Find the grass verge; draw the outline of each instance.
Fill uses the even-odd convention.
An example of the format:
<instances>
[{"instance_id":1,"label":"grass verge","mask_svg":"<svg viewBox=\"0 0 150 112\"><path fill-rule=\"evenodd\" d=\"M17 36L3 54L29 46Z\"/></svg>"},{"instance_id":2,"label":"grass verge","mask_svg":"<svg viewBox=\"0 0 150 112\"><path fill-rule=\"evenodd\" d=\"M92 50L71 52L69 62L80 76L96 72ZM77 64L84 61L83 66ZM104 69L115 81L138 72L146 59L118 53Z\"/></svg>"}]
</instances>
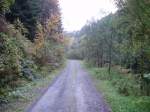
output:
<instances>
[{"instance_id":1,"label":"grass verge","mask_svg":"<svg viewBox=\"0 0 150 112\"><path fill-rule=\"evenodd\" d=\"M139 86L138 84L131 75L132 74L122 74L113 70L110 75L108 73L106 68L101 68L87 67L87 70L88 68L90 74L91 74L97 88L103 95L107 102L111 107L112 108L112 112L150 112L150 97L148 96L142 96L138 94L139 92Z\"/></svg>"}]
</instances>

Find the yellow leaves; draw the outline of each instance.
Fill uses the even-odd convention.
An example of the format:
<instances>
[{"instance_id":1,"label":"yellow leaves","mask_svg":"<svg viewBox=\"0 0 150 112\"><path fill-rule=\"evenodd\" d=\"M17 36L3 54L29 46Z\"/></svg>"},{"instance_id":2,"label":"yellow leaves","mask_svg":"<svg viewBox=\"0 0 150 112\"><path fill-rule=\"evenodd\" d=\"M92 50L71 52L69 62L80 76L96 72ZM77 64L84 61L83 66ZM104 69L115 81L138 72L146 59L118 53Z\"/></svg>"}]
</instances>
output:
<instances>
[{"instance_id":1,"label":"yellow leaves","mask_svg":"<svg viewBox=\"0 0 150 112\"><path fill-rule=\"evenodd\" d=\"M65 40L63 42L65 47L71 47L72 46L74 42L74 38L70 37L65 35L63 40Z\"/></svg>"},{"instance_id":2,"label":"yellow leaves","mask_svg":"<svg viewBox=\"0 0 150 112\"><path fill-rule=\"evenodd\" d=\"M38 22L37 29L36 38L34 43L34 47L35 51L36 51L41 48L43 47L44 43L44 34L42 25L39 23Z\"/></svg>"},{"instance_id":3,"label":"yellow leaves","mask_svg":"<svg viewBox=\"0 0 150 112\"><path fill-rule=\"evenodd\" d=\"M53 29L57 29L57 26L59 22L60 18L58 18L58 16L53 14L50 19L47 20L48 25L47 23L47 29L52 30Z\"/></svg>"},{"instance_id":4,"label":"yellow leaves","mask_svg":"<svg viewBox=\"0 0 150 112\"><path fill-rule=\"evenodd\" d=\"M62 39L61 37L63 36L60 36L60 32L61 20L60 16L57 12L56 14L52 14L50 18L46 21L46 26L44 26L44 31L47 37L50 38L55 39L53 40L58 40L59 37Z\"/></svg>"}]
</instances>

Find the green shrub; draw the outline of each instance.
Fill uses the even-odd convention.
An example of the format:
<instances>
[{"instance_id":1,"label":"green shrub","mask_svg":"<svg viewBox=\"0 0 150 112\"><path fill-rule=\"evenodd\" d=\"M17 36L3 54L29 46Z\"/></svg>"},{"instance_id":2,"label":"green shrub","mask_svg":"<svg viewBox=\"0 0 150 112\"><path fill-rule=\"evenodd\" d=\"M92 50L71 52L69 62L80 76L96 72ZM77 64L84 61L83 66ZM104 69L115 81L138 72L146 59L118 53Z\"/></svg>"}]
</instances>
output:
<instances>
[{"instance_id":1,"label":"green shrub","mask_svg":"<svg viewBox=\"0 0 150 112\"><path fill-rule=\"evenodd\" d=\"M20 60L22 55L22 51L21 53L19 46L18 48L18 43L15 38L11 37L11 39L8 35L1 33L0 34L0 53L1 51L0 56L0 81L2 88L6 83L8 84L12 82L10 81L16 81L21 71Z\"/></svg>"},{"instance_id":2,"label":"green shrub","mask_svg":"<svg viewBox=\"0 0 150 112\"><path fill-rule=\"evenodd\" d=\"M12 5L13 4L15 0L1 0L0 3L0 13L4 13L8 11L11 4Z\"/></svg>"},{"instance_id":3,"label":"green shrub","mask_svg":"<svg viewBox=\"0 0 150 112\"><path fill-rule=\"evenodd\" d=\"M140 93L140 87L139 83L135 80L133 75L131 74L121 74L117 71L116 70L112 70L110 74L109 73L107 68L93 68L92 67L91 74L95 74L94 75L97 79L104 80L109 80L112 84L117 90L120 94L122 94L126 96L133 95L139 95Z\"/></svg>"}]
</instances>

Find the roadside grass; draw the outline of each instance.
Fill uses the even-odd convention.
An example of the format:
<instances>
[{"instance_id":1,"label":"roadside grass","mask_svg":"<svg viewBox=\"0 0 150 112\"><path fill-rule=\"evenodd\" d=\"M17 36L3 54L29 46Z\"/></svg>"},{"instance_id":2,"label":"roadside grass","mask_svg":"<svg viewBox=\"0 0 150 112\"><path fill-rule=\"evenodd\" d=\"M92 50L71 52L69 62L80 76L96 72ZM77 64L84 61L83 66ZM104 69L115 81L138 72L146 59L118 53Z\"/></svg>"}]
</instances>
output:
<instances>
[{"instance_id":1,"label":"roadside grass","mask_svg":"<svg viewBox=\"0 0 150 112\"><path fill-rule=\"evenodd\" d=\"M33 104L34 102L35 101L46 91L50 84L52 84L52 82L57 76L64 67L64 64L61 68L57 69L50 73L48 72L46 68L42 72L44 73L41 73L46 75L34 81L28 82L24 82L24 85L20 87L16 88L17 89L9 93L8 100L9 98L9 103L5 105L1 108L0 107L0 112L23 112Z\"/></svg>"},{"instance_id":2,"label":"roadside grass","mask_svg":"<svg viewBox=\"0 0 150 112\"><path fill-rule=\"evenodd\" d=\"M110 76L107 69L108 68L102 68L86 67L89 71L90 75L91 74L97 88L103 95L108 104L111 106L112 112L150 112L150 97L148 96L142 96L140 95L138 81L137 83L132 75L133 74L122 74L116 71L117 70L112 70Z\"/></svg>"}]
</instances>

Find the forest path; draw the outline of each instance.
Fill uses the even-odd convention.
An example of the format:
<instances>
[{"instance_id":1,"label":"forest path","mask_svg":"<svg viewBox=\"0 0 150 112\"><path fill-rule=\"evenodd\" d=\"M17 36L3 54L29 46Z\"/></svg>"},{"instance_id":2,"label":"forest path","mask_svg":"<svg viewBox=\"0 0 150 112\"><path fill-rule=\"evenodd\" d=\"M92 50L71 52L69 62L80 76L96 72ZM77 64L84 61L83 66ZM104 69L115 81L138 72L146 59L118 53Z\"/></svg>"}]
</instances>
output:
<instances>
[{"instance_id":1,"label":"forest path","mask_svg":"<svg viewBox=\"0 0 150 112\"><path fill-rule=\"evenodd\" d=\"M41 97L37 103L32 106L28 112L110 112L110 110L104 101L101 94L97 92L88 74L81 66L80 61L73 60L69 60L66 67L59 77L56 80L48 89L45 94Z\"/></svg>"}]
</instances>

